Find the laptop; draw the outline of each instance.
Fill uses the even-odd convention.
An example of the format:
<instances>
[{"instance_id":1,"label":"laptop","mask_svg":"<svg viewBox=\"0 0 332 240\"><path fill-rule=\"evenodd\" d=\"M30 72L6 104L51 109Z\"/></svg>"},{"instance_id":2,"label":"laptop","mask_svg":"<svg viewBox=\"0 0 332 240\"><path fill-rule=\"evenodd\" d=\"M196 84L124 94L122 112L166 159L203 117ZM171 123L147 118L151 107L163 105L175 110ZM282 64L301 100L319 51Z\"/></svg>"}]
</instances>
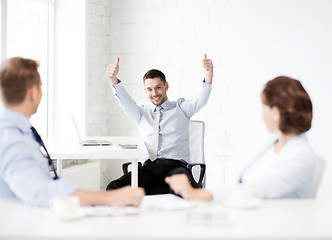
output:
<instances>
[{"instance_id":1,"label":"laptop","mask_svg":"<svg viewBox=\"0 0 332 240\"><path fill-rule=\"evenodd\" d=\"M76 131L78 136L79 142L82 146L107 146L111 145L111 142L107 140L89 139L81 139L81 137L75 120L73 116L72 115L73 122L75 126Z\"/></svg>"}]
</instances>

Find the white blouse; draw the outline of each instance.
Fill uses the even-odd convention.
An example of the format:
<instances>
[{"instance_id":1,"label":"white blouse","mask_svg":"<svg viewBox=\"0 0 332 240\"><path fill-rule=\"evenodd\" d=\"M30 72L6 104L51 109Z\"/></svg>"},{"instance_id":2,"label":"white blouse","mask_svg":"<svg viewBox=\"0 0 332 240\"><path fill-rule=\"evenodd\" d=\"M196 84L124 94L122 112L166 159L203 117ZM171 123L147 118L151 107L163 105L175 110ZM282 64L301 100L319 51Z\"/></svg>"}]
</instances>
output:
<instances>
[{"instance_id":1,"label":"white blouse","mask_svg":"<svg viewBox=\"0 0 332 240\"><path fill-rule=\"evenodd\" d=\"M268 150L257 159L246 171L242 177L242 181L245 183L249 183L249 184L258 180L259 180L260 176L272 165L275 160L277 155L274 150L274 146L271 146Z\"/></svg>"}]
</instances>

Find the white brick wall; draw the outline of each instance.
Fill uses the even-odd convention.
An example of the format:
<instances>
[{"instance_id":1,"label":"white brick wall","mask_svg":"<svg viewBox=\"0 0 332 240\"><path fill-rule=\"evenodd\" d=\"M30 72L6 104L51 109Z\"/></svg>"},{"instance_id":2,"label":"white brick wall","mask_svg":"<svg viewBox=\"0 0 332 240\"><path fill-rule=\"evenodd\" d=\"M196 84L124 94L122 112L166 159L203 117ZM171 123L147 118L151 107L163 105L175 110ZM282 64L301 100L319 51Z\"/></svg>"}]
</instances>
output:
<instances>
[{"instance_id":1,"label":"white brick wall","mask_svg":"<svg viewBox=\"0 0 332 240\"><path fill-rule=\"evenodd\" d=\"M209 104L226 102L227 92L222 90L223 96L216 96L215 92L227 86L227 82L221 82L218 70L221 61L218 55L210 47L211 43L210 39L218 39L222 41L220 33L225 16L214 16L210 13L218 15L227 8L227 1L208 1L204 0L192 1L172 1L156 0L138 1L126 0L96 1L89 0L88 11L89 20L88 61L88 107L87 111L88 135L139 135L138 128L122 111L115 100L105 77L105 69L108 63L114 62L116 56L120 56L120 69L119 76L129 93L137 102L142 103L148 101L143 90L142 78L145 72L154 67L164 72L170 85L168 94L171 101L183 97L190 98L200 89L204 74L201 64L203 54L207 53L214 63L216 69L214 89ZM207 117L215 110L211 107L207 106L194 118L204 120L207 125L206 145L207 149L211 148L211 154L207 153L207 160L214 159L216 154L214 149L220 149L221 140L215 141L211 135L216 129L220 130L220 140L227 131L227 125L220 126L219 122ZM104 166L104 171L108 173L115 170L108 166ZM218 106L218 119L224 119L220 115L223 108ZM227 110L223 110L223 115L227 114ZM220 51L223 52L223 47L219 46ZM218 19L215 23L210 21ZM216 12L216 7L221 12Z\"/></svg>"},{"instance_id":2,"label":"white brick wall","mask_svg":"<svg viewBox=\"0 0 332 240\"><path fill-rule=\"evenodd\" d=\"M109 4L108 1L89 0L87 10L88 8L88 34L88 55L87 60L88 64L87 93L87 135L109 135L108 120L108 115L110 103L108 102L109 96L109 91L107 82L105 76L105 67L109 61L108 50L109 46L108 39L108 34L110 18Z\"/></svg>"},{"instance_id":3,"label":"white brick wall","mask_svg":"<svg viewBox=\"0 0 332 240\"><path fill-rule=\"evenodd\" d=\"M298 0L283 1L210 0L113 0L108 1L88 0L90 22L88 60L88 135L138 135L137 127L125 115L119 107L104 76L106 65L114 61L116 56L120 57L120 76L127 90L137 102L148 102L143 91L142 77L148 69L157 68L164 72L170 87L167 95L172 101L180 97L190 98L199 90L204 74L200 63L204 52L213 60L215 71L213 89L209 103L194 118L206 121L206 138L207 184L219 186L224 179L221 169L228 154L230 156L229 175L233 178L247 159L246 151L253 149L266 129L261 118L260 93L265 82L275 76L284 74L299 78L307 89L314 103L314 115L313 128L309 133L314 147L320 155L328 159L332 159L332 152L330 147L332 126L329 121L332 115L332 111L328 101L330 94L332 71L331 36L330 32L332 4L328 1L303 0L300 5ZM332 199L327 183L332 181L332 167L329 167L323 180L323 197Z\"/></svg>"}]
</instances>

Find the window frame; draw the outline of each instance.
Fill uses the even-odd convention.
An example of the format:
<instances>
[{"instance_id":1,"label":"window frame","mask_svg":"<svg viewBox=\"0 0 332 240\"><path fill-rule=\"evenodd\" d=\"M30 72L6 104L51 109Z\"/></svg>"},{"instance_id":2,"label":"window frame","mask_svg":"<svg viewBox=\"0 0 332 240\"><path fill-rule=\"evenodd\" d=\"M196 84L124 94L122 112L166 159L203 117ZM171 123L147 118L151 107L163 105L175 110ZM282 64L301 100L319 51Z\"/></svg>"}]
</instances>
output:
<instances>
[{"instance_id":1,"label":"window frame","mask_svg":"<svg viewBox=\"0 0 332 240\"><path fill-rule=\"evenodd\" d=\"M48 6L48 20L47 27L48 25L47 36L47 79L42 79L43 82L47 82L47 89L44 93L44 98L46 97L46 137L54 135L54 85L55 49L55 44L54 40L55 32L55 0L35 0L42 2L47 2ZM7 47L8 27L7 29L8 21L8 0L0 0L1 16L0 21L1 35L0 39L1 43L0 46L1 58L1 62L7 59Z\"/></svg>"}]
</instances>

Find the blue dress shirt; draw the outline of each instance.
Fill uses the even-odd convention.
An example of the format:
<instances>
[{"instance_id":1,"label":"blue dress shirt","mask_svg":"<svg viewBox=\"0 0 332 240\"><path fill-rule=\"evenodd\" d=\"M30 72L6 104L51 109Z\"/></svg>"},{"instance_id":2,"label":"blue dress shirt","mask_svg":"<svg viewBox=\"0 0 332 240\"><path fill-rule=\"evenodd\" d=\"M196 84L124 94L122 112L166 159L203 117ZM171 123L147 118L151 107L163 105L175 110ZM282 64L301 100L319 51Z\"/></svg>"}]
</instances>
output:
<instances>
[{"instance_id":1,"label":"blue dress shirt","mask_svg":"<svg viewBox=\"0 0 332 240\"><path fill-rule=\"evenodd\" d=\"M206 105L209 98L212 87L212 85L204 82L199 94L189 100L181 98L176 101L170 101L167 99L161 106L159 140L157 158L165 158L183 160L190 163L189 138L189 122L191 117L196 113L205 105ZM150 102L148 105L138 105L127 93L120 81L118 84L112 87L115 96L121 106L129 117L131 119L138 124L143 139L150 154L153 150L153 125L156 114L156 106Z\"/></svg>"},{"instance_id":2,"label":"blue dress shirt","mask_svg":"<svg viewBox=\"0 0 332 240\"><path fill-rule=\"evenodd\" d=\"M44 207L48 206L49 200L53 197L66 195L70 195L77 190L77 187L71 183L63 179L53 180L50 174L48 160L41 152L39 143L35 140L31 131L31 123L27 117L19 113L4 107L0 112L0 198L17 198L27 204L34 206L40 206Z\"/></svg>"}]
</instances>

